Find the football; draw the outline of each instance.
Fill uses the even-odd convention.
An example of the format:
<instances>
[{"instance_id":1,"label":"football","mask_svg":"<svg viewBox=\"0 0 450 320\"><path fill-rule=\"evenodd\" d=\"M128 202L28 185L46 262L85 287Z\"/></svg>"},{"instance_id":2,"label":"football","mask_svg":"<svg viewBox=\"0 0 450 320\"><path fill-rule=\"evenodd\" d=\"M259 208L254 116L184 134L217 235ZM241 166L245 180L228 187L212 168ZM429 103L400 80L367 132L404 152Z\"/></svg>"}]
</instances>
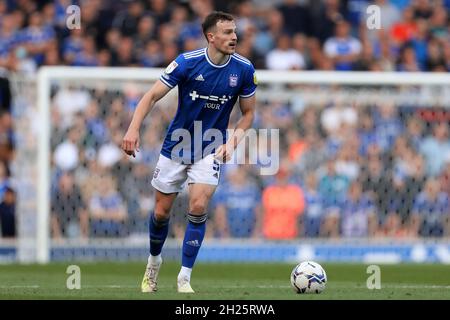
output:
<instances>
[{"instance_id":1,"label":"football","mask_svg":"<svg viewBox=\"0 0 450 320\"><path fill-rule=\"evenodd\" d=\"M325 271L320 264L313 261L304 261L299 264L295 267L291 273L291 284L294 289L296 293L314 293L318 294L322 292L326 287L327 277Z\"/></svg>"}]
</instances>

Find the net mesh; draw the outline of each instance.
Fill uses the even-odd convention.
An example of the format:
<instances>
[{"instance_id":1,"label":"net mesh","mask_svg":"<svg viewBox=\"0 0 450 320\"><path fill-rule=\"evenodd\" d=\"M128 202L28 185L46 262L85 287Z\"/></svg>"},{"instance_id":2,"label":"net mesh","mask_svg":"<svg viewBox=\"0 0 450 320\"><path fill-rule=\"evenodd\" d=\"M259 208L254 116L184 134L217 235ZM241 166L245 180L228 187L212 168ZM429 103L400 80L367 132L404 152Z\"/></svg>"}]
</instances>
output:
<instances>
[{"instance_id":1,"label":"net mesh","mask_svg":"<svg viewBox=\"0 0 450 320\"><path fill-rule=\"evenodd\" d=\"M449 85L359 85L291 84L271 85L262 83L258 89L255 128L280 129L280 140L275 147L279 148L280 170L273 176L261 176L258 164L223 165L220 185L210 203L207 237L277 239L313 238L442 237L450 235L449 208L450 182ZM125 156L119 147L140 97L151 87L153 81L143 81L67 79L51 82L51 237L55 239L148 237L148 215L154 208L154 189L150 183L166 130L176 111L177 103L176 89L160 101L145 120L141 132L141 146L136 158ZM20 137L17 163L23 177L34 177L37 169L32 165L36 131L33 127L33 96L22 106L25 95L15 101L18 107L16 129ZM172 209L169 237L183 238L188 210L188 193L186 188L178 197ZM234 127L241 114L236 106L231 118L230 127ZM26 196L22 195L22 206L33 210L33 201L25 202ZM33 219L25 223L31 227Z\"/></svg>"}]
</instances>

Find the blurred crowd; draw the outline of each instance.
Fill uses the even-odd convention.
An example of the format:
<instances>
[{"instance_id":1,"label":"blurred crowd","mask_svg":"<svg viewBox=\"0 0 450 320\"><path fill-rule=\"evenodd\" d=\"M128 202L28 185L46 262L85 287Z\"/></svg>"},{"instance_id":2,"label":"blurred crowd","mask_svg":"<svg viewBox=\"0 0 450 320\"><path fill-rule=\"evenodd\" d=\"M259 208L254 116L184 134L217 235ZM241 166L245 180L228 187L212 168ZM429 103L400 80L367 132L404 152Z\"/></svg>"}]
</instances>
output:
<instances>
[{"instance_id":1,"label":"blurred crowd","mask_svg":"<svg viewBox=\"0 0 450 320\"><path fill-rule=\"evenodd\" d=\"M450 0L342 0L224 1L202 0L183 1L153 0L140 1L0 0L0 69L32 75L42 65L166 67L179 53L206 46L200 24L204 17L215 8L235 15L239 42L237 52L250 59L257 69L288 70L427 71L444 72L450 71ZM450 141L448 112L440 118L431 118L416 108L389 103L352 106L336 103L316 105L297 110L288 102L258 101L257 128L279 128L281 132L280 153L282 157L278 174L273 177L260 177L257 165L224 166L220 186L210 205L209 237L252 237L274 239L291 239L299 237L405 237L428 236L450 236ZM175 101L154 111L142 131L141 151L136 159L126 158L118 147L142 92L129 84L116 91L105 86L66 87L55 90L52 102L52 211L51 228L53 237L115 237L147 233L147 216L154 206L154 196L150 181L166 128L174 113ZM14 205L15 194L10 185L9 164L13 156L14 136L9 108L2 90L0 114L0 215L3 236L15 236ZM187 194L181 193L175 205L171 226L171 236L180 237L184 231ZM66 8L72 4L81 6L81 28L68 30ZM375 3L380 10L381 29L367 29L366 7Z\"/></svg>"},{"instance_id":2,"label":"blurred crowd","mask_svg":"<svg viewBox=\"0 0 450 320\"><path fill-rule=\"evenodd\" d=\"M450 131L448 110L433 110L389 102L354 104L332 101L299 109L293 107L292 101L280 101L275 96L269 100L258 99L255 129L276 128L280 130L280 142L267 148L279 148L280 160L278 174L265 176L260 174L261 164L223 165L220 184L208 208L209 217L208 236L222 238L294 239L300 237L450 237ZM121 89L109 89L101 84L80 84L71 86L63 86L55 90L53 98L52 165L53 169L52 228L54 236L116 237L146 234L148 214L154 209L154 190L150 184L167 126L176 112L177 98L173 96L159 103L142 127L140 151L135 158L128 157L118 148L129 123L140 94L136 84L124 83ZM188 197L185 189L178 197L172 211L171 236L182 237L186 220ZM230 123L232 128L239 116L239 112L234 109Z\"/></svg>"},{"instance_id":3,"label":"blurred crowd","mask_svg":"<svg viewBox=\"0 0 450 320\"><path fill-rule=\"evenodd\" d=\"M250 59L258 69L332 70L419 71L448 72L450 65L449 17L450 0L329 0L316 1L308 0L248 1L236 0L225 1L205 0L177 1L163 0L117 1L95 0L17 0L0 0L0 67L32 73L41 65L166 67L180 52L196 49L206 45L201 29L202 19L214 9L230 12L235 16L239 42L238 53ZM75 21L66 10L73 3L81 8L79 28L67 29L66 21ZM371 3L379 7L379 19L370 16L365 10ZM373 24L380 29L368 28L368 21Z\"/></svg>"}]
</instances>

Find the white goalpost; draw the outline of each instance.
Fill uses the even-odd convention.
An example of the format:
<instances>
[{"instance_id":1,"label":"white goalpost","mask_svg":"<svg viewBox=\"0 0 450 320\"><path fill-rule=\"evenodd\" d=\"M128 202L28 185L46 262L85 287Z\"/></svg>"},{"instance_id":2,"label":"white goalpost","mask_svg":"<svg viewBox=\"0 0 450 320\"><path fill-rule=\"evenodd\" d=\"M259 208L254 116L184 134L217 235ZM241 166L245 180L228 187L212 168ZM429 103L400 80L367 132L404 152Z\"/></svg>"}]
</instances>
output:
<instances>
[{"instance_id":1,"label":"white goalpost","mask_svg":"<svg viewBox=\"0 0 450 320\"><path fill-rule=\"evenodd\" d=\"M34 166L36 176L31 176L29 171L21 172L21 164L27 162L27 152L18 150L14 172L19 186L24 186L26 179L36 179L30 185L34 187L35 196L32 201L35 207L35 218L19 218L19 239L17 243L17 261L47 263L52 260L52 248L58 247L70 250L78 248L88 250L90 246L104 248L121 246L146 250L147 240L145 233L140 237L123 237L119 239L91 239L80 241L76 239L61 239L55 242L51 237L51 199L53 155L51 140L55 132L53 127L55 119L52 114L55 103L55 94L66 88L82 91L97 90L96 100L103 100L102 92L109 99L114 99L114 95L107 95L109 89L116 90L118 96L125 96L131 103L158 79L163 69L124 68L45 67L41 67L35 79L27 79L17 76L12 78L16 87L15 94L20 107L21 100L27 100L26 104L35 108L34 116L28 115L28 124L34 129L29 133L35 141L36 161L29 159L29 166ZM311 71L289 72L257 70L259 86L257 93L258 104L273 101L289 101L298 114L307 108L327 105L335 101L346 105L357 106L389 102L396 106L405 105L423 108L431 107L450 108L450 74L438 73L340 72ZM302 238L301 240L286 242L283 254L275 259L292 259L314 253L314 245L320 242L326 246L332 243L324 239L315 240ZM211 248L234 248L238 251L245 248L245 252L270 251L274 243L264 244L260 241L225 240L210 240ZM410 261L415 259L414 253L432 244L450 251L449 241L445 239L430 243L424 240L416 239L407 243L403 241L405 253L401 250L395 252L401 261ZM27 196L20 193L29 192L19 189L18 216L33 217L32 213L19 203ZM372 244L386 246L390 243L383 239L364 239L363 243L370 249ZM176 103L176 89L160 103L164 106ZM339 243L344 247L362 245L357 240L341 239ZM205 255L210 254L207 259L214 260L216 256L206 248ZM27 111L15 112L17 118L23 119ZM16 148L21 149L20 144L30 137L20 140ZM92 174L89 168L82 171L87 175ZM436 261L442 261L436 253ZM36 90L34 95L27 91ZM105 105L112 102L104 100ZM34 227L35 233L29 233ZM246 254L241 252L241 258Z\"/></svg>"}]
</instances>

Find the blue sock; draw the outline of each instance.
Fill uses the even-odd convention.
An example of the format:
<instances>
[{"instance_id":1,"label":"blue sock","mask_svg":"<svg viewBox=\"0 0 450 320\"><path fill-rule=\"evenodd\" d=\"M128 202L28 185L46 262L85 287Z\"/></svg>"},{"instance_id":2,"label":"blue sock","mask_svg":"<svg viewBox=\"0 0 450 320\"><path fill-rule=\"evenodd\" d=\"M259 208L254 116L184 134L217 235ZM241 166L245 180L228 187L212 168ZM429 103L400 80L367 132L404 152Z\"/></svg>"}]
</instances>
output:
<instances>
[{"instance_id":1,"label":"blue sock","mask_svg":"<svg viewBox=\"0 0 450 320\"><path fill-rule=\"evenodd\" d=\"M154 213L151 213L149 220L149 227L150 249L150 253L152 256L156 256L160 254L164 243L168 233L169 227L169 219L164 220L160 221L156 220Z\"/></svg>"},{"instance_id":2,"label":"blue sock","mask_svg":"<svg viewBox=\"0 0 450 320\"><path fill-rule=\"evenodd\" d=\"M182 251L182 267L192 268L194 264L201 245L205 234L207 213L201 216L195 216L188 213L188 222L183 242Z\"/></svg>"}]
</instances>

